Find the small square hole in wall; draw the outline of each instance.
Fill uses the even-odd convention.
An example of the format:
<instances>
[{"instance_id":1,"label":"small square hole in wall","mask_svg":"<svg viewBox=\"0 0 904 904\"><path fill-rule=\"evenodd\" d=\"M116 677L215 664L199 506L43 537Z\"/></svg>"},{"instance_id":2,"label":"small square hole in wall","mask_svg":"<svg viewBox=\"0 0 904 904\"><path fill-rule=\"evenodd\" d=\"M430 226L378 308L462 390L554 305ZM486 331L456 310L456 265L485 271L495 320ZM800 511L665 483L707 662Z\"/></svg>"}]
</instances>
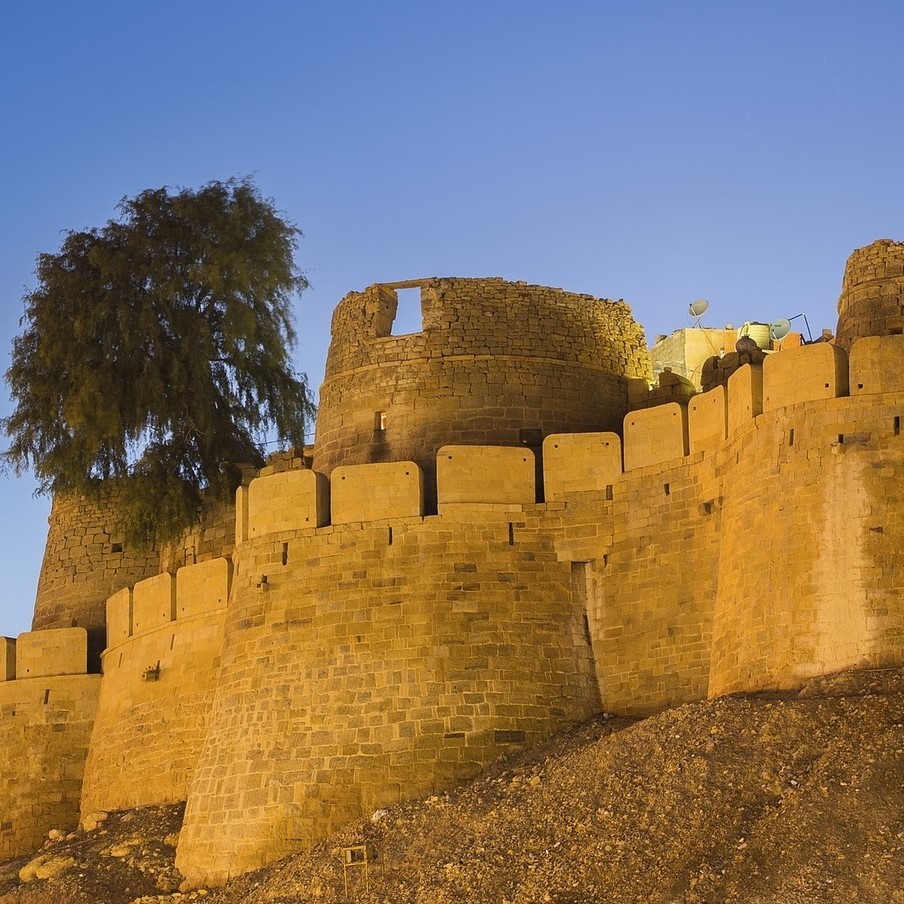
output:
<instances>
[{"instance_id":1,"label":"small square hole in wall","mask_svg":"<svg viewBox=\"0 0 904 904\"><path fill-rule=\"evenodd\" d=\"M123 553L123 544L121 543L113 542L111 548L112 553Z\"/></svg>"}]
</instances>

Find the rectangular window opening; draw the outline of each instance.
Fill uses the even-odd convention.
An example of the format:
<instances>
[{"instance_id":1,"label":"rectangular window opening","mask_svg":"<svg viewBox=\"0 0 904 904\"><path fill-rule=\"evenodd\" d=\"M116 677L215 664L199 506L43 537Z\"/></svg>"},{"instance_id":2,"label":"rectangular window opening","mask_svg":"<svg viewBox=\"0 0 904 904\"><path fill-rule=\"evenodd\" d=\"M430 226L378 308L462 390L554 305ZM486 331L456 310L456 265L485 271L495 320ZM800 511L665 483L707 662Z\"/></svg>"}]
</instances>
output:
<instances>
[{"instance_id":1,"label":"rectangular window opening","mask_svg":"<svg viewBox=\"0 0 904 904\"><path fill-rule=\"evenodd\" d=\"M664 494L667 496L671 495L670 494L670 484L665 482L664 487Z\"/></svg>"},{"instance_id":2,"label":"rectangular window opening","mask_svg":"<svg viewBox=\"0 0 904 904\"><path fill-rule=\"evenodd\" d=\"M50 695L50 689L45 689L43 699L43 704L46 705L49 703Z\"/></svg>"},{"instance_id":3,"label":"rectangular window opening","mask_svg":"<svg viewBox=\"0 0 904 904\"><path fill-rule=\"evenodd\" d=\"M513 522L508 522L508 541L509 545L514 545L514 531Z\"/></svg>"},{"instance_id":4,"label":"rectangular window opening","mask_svg":"<svg viewBox=\"0 0 904 904\"><path fill-rule=\"evenodd\" d=\"M900 416L895 416L893 423L893 432L895 436L900 435L901 421Z\"/></svg>"},{"instance_id":5,"label":"rectangular window opening","mask_svg":"<svg viewBox=\"0 0 904 904\"><path fill-rule=\"evenodd\" d=\"M793 447L794 443L795 433L794 428L789 429L788 442L789 447Z\"/></svg>"},{"instance_id":6,"label":"rectangular window opening","mask_svg":"<svg viewBox=\"0 0 904 904\"><path fill-rule=\"evenodd\" d=\"M387 415L386 411L376 411L374 417L374 430L377 432L385 431L387 423Z\"/></svg>"},{"instance_id":7,"label":"rectangular window opening","mask_svg":"<svg viewBox=\"0 0 904 904\"><path fill-rule=\"evenodd\" d=\"M393 542L393 528L390 526L388 529L388 545L392 546Z\"/></svg>"},{"instance_id":8,"label":"rectangular window opening","mask_svg":"<svg viewBox=\"0 0 904 904\"><path fill-rule=\"evenodd\" d=\"M605 498L608 502L613 500L613 485L606 485Z\"/></svg>"},{"instance_id":9,"label":"rectangular window opening","mask_svg":"<svg viewBox=\"0 0 904 904\"><path fill-rule=\"evenodd\" d=\"M288 557L288 551L289 545L287 541L282 544L282 557L281 561L283 566L287 565Z\"/></svg>"},{"instance_id":10,"label":"rectangular window opening","mask_svg":"<svg viewBox=\"0 0 904 904\"><path fill-rule=\"evenodd\" d=\"M421 293L420 287L394 289L398 298L396 313L392 326L391 335L398 336L422 332L423 328Z\"/></svg>"}]
</instances>

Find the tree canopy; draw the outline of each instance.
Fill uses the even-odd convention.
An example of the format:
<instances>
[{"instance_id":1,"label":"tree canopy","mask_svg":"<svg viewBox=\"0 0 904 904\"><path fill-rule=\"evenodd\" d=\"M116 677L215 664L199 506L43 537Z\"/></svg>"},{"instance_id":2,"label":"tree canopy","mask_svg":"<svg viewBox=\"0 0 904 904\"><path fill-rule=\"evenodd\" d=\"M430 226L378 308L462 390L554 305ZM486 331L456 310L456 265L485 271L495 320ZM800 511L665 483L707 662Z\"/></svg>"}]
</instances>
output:
<instances>
[{"instance_id":1,"label":"tree canopy","mask_svg":"<svg viewBox=\"0 0 904 904\"><path fill-rule=\"evenodd\" d=\"M291 317L291 299L308 284L293 262L300 233L249 180L214 181L196 190L151 189L119 202L119 216L100 228L68 232L58 253L39 255L36 288L24 296L23 332L14 340L11 366L6 375L15 406L2 424L11 442L3 457L18 473L32 468L43 492L91 492L109 478L118 478L124 492L123 527L130 539L170 539L196 519L204 487L224 493L230 484L228 463L262 463L263 443L269 431L285 442L300 445L315 410L305 376L293 373L289 357L295 338Z\"/></svg>"}]
</instances>

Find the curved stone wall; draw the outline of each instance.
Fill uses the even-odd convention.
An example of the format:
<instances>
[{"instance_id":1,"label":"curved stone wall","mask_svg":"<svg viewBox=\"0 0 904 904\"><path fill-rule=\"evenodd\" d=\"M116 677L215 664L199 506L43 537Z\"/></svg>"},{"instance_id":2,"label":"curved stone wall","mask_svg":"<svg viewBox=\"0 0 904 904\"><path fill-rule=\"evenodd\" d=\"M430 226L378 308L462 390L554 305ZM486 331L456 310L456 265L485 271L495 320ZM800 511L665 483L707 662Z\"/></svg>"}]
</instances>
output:
<instances>
[{"instance_id":1,"label":"curved stone wall","mask_svg":"<svg viewBox=\"0 0 904 904\"><path fill-rule=\"evenodd\" d=\"M838 316L836 344L848 350L857 339L869 336L880 336L903 333L904 329L904 243L887 240L879 240L853 252L848 259L843 280L842 292L837 304Z\"/></svg>"},{"instance_id":2,"label":"curved stone wall","mask_svg":"<svg viewBox=\"0 0 904 904\"><path fill-rule=\"evenodd\" d=\"M115 532L111 510L116 504L116 487L111 482L96 501L77 495L59 495L54 498L49 520L48 533L38 585L32 626L33 630L79 626L89 631L89 652L92 670L97 671L100 652L104 645L105 607L107 598L119 590L156 573L159 568L159 552L129 549Z\"/></svg>"},{"instance_id":3,"label":"curved stone wall","mask_svg":"<svg viewBox=\"0 0 904 904\"><path fill-rule=\"evenodd\" d=\"M178 853L179 868L194 882L218 881L278 858L381 806L449 786L472 775L506 751L540 739L600 709L581 600L572 593L570 563L557 561L551 536L522 530L523 523L504 512L484 512L477 522L441 516L347 525L249 540L239 548L234 589L228 615L221 671L208 733L191 788Z\"/></svg>"},{"instance_id":4,"label":"curved stone wall","mask_svg":"<svg viewBox=\"0 0 904 904\"><path fill-rule=\"evenodd\" d=\"M213 559L180 569L174 578L165 574L118 593L108 601L108 634L112 640L103 657L104 674L89 754L85 766L82 813L185 801L207 728L223 643L223 628L231 578L231 562L225 559Z\"/></svg>"},{"instance_id":5,"label":"curved stone wall","mask_svg":"<svg viewBox=\"0 0 904 904\"><path fill-rule=\"evenodd\" d=\"M625 304L501 279L432 279L419 282L424 330L405 336L389 335L396 310L396 289L380 284L345 297L335 310L325 379L321 388L313 469L329 474L335 466L370 462L412 460L425 471L428 510L432 510L434 454L442 444L527 445L538 450L544 436L550 433L618 429L627 407L627 377L651 378L651 367L642 330Z\"/></svg>"},{"instance_id":6,"label":"curved stone wall","mask_svg":"<svg viewBox=\"0 0 904 904\"><path fill-rule=\"evenodd\" d=\"M104 655L104 676L90 750L85 767L81 813L165 804L185 800L208 722L222 642L224 612L209 616L199 616L179 624L165 625L107 650ZM143 674L159 665L159 678L144 680Z\"/></svg>"}]
</instances>

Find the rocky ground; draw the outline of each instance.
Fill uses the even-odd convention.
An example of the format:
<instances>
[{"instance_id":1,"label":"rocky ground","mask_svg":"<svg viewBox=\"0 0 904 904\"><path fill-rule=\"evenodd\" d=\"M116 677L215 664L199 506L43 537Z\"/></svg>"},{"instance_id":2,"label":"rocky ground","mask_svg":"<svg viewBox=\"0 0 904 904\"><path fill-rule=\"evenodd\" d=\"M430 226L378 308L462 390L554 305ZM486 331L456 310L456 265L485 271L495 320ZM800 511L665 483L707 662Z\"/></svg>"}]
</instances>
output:
<instances>
[{"instance_id":1,"label":"rocky ground","mask_svg":"<svg viewBox=\"0 0 904 904\"><path fill-rule=\"evenodd\" d=\"M844 674L811 682L802 692L735 696L678 708L639 722L602 717L556 739L544 749L500 763L473 782L454 791L379 811L308 851L217 888L178 892L181 879L173 865L181 808L149 808L111 815L91 832L55 833L39 853L0 864L0 904L175 904L202 900L211 904L330 904L343 901L436 904L643 902L797 904L801 902L904 902L904 670ZM380 857L365 877L360 867L349 871L346 898L340 854L343 845L370 842Z\"/></svg>"}]
</instances>

